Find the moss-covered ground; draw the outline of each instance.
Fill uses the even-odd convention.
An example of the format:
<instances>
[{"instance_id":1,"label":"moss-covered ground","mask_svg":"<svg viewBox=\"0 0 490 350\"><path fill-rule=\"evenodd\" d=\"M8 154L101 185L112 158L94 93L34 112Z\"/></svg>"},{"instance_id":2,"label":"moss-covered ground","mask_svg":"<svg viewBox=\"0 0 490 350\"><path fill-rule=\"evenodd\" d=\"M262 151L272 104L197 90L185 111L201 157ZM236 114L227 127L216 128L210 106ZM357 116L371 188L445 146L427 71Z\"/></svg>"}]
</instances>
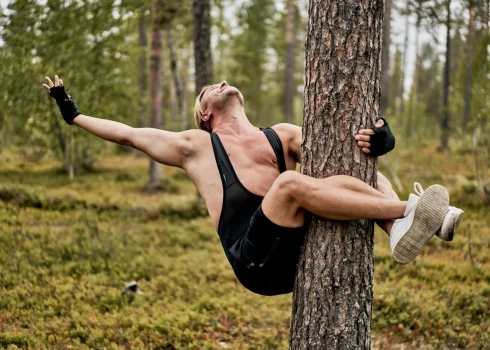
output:
<instances>
[{"instance_id":1,"label":"moss-covered ground","mask_svg":"<svg viewBox=\"0 0 490 350\"><path fill-rule=\"evenodd\" d=\"M39 162L25 161L14 149L0 152L0 348L61 349L287 349L292 295L265 297L253 294L240 286L227 262L214 229L185 174L176 169L166 168L169 192L153 194L141 192L147 181L148 159L132 155L104 155L97 164L97 171L79 176L72 180L59 171L60 163L48 157ZM406 198L414 180L427 186L438 181L451 190L452 205L462 206L467 214L453 242L448 243L433 237L417 261L407 266L396 265L391 258L388 237L377 229L375 236L375 297L373 311L373 349L490 349L490 215L483 199L466 180L472 178L473 170L471 154L463 152L441 155L431 143L420 146L420 152L398 151L388 158L384 168L390 178L386 164L397 173L404 190L400 197ZM143 293L131 300L121 293L125 283L136 279Z\"/></svg>"}]
</instances>

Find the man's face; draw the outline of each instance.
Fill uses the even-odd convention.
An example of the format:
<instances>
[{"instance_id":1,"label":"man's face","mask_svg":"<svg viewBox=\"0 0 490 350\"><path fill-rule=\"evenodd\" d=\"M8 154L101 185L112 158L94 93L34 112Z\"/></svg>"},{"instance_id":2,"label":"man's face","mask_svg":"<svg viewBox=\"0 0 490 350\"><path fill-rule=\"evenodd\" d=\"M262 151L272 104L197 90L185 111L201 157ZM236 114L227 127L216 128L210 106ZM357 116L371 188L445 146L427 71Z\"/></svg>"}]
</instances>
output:
<instances>
[{"instance_id":1,"label":"man's face","mask_svg":"<svg viewBox=\"0 0 490 350\"><path fill-rule=\"evenodd\" d=\"M237 100L243 108L244 102L243 96L237 88L229 85L225 80L219 84L215 84L210 86L203 95L201 99L201 103L204 110L211 110L211 111L224 109L226 107Z\"/></svg>"}]
</instances>

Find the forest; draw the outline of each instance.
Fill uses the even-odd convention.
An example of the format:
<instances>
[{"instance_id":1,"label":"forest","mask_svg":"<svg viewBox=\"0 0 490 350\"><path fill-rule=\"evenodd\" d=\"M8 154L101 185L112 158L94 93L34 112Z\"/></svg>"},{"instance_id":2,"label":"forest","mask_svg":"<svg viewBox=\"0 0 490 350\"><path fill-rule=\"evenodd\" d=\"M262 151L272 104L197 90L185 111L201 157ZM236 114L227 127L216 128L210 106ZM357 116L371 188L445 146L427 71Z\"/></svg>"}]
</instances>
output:
<instances>
[{"instance_id":1,"label":"forest","mask_svg":"<svg viewBox=\"0 0 490 350\"><path fill-rule=\"evenodd\" d=\"M225 80L243 93L247 118L256 126L266 127L283 122L303 126L305 92L305 40L308 34L309 1L303 0L1 0L0 9L0 253L0 349L286 349L290 340L291 294L269 297L254 294L242 287L231 270L205 206L185 172L159 164L132 148L107 142L64 122L55 102L42 87L46 76L59 75L83 114L118 121L137 128L149 127L178 132L194 128L193 110L196 96L204 85ZM380 94L380 115L388 121L396 138L396 149L378 160L378 169L386 175L402 199L408 198L415 180L426 186L438 182L449 189L452 203L466 212L453 242L431 239L416 261L406 266L397 265L390 256L389 238L376 227L374 239L374 291L371 345L373 349L482 349L490 347L490 122L490 0L384 0ZM124 287L132 280L137 281L140 294Z\"/></svg>"}]
</instances>

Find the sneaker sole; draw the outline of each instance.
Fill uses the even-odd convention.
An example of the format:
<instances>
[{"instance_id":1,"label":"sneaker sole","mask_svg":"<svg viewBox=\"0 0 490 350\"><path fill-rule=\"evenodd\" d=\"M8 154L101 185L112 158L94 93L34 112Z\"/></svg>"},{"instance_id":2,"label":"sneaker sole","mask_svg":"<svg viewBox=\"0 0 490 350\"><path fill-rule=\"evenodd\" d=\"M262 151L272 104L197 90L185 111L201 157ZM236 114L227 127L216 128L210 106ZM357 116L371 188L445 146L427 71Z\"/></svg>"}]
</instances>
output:
<instances>
[{"instance_id":1,"label":"sneaker sole","mask_svg":"<svg viewBox=\"0 0 490 350\"><path fill-rule=\"evenodd\" d=\"M449 201L449 196L447 191L443 186L437 185L432 185L422 195L419 200L416 207L413 222L410 228L400 240L394 249L392 256L395 261L400 264L407 264L413 261L418 255L427 242L441 226L448 211Z\"/></svg>"},{"instance_id":2,"label":"sneaker sole","mask_svg":"<svg viewBox=\"0 0 490 350\"><path fill-rule=\"evenodd\" d=\"M450 228L448 231L448 235L447 239L444 240L448 241L452 241L454 237L454 234L457 229L459 226L461 221L464 214L464 210L463 212L462 210L458 212Z\"/></svg>"}]
</instances>

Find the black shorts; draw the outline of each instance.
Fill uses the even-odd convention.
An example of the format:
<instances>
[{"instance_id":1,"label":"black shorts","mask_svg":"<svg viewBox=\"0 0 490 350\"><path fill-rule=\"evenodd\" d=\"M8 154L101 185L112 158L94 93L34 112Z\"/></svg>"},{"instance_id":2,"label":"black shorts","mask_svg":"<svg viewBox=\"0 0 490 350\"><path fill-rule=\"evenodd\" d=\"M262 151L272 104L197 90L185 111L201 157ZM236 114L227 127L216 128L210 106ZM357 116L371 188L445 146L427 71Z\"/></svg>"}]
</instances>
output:
<instances>
[{"instance_id":1,"label":"black shorts","mask_svg":"<svg viewBox=\"0 0 490 350\"><path fill-rule=\"evenodd\" d=\"M250 225L246 233L237 240L229 250L234 259L231 263L238 278L245 287L253 292L263 295L278 295L292 292L296 273L296 268L301 247L304 240L307 224L297 228L288 228L277 225L268 219L263 212L260 205L250 220Z\"/></svg>"}]
</instances>

